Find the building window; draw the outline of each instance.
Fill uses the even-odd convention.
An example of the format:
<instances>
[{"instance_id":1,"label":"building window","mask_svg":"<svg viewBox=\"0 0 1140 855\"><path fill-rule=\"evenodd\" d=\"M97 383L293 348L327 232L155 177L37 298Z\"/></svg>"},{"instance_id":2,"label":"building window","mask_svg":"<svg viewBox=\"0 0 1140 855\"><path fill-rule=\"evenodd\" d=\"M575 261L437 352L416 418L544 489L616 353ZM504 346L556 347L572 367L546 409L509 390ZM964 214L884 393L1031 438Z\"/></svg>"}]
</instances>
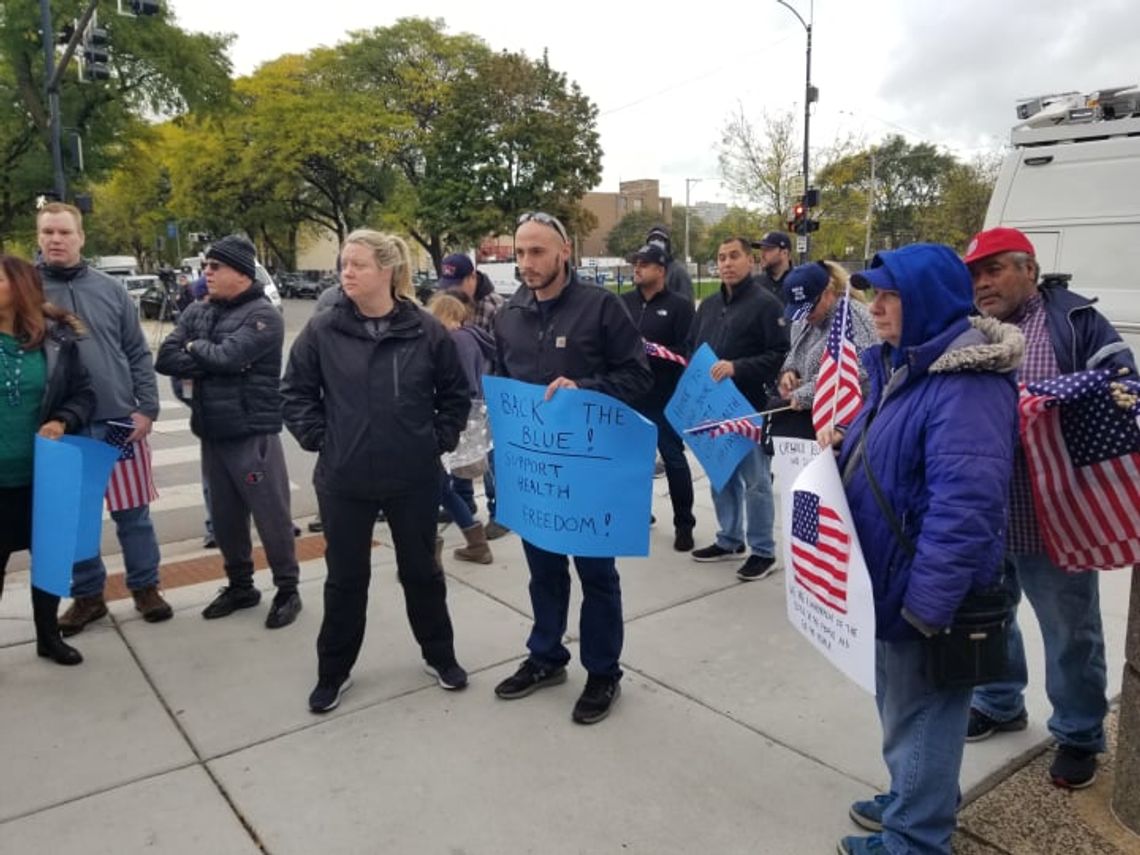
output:
<instances>
[{"instance_id":1,"label":"building window","mask_svg":"<svg viewBox=\"0 0 1140 855\"><path fill-rule=\"evenodd\" d=\"M643 199L639 198L632 199L634 211L641 211L643 208Z\"/></svg>"}]
</instances>

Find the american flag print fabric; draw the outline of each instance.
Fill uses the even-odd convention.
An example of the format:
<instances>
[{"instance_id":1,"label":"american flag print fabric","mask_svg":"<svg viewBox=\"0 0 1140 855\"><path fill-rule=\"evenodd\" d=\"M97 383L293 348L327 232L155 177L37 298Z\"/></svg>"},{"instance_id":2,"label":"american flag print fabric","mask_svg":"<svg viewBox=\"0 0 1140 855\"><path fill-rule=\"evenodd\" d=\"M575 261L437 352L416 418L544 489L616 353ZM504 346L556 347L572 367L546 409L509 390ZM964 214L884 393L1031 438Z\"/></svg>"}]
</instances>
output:
<instances>
[{"instance_id":1,"label":"american flag print fabric","mask_svg":"<svg viewBox=\"0 0 1140 855\"><path fill-rule=\"evenodd\" d=\"M674 362L683 366L687 366L688 362L684 357L674 352L663 345L645 340L645 350L648 356Z\"/></svg>"},{"instance_id":2,"label":"american flag print fabric","mask_svg":"<svg viewBox=\"0 0 1140 855\"><path fill-rule=\"evenodd\" d=\"M145 437L133 443L127 442L127 438L134 429L133 424L108 422L105 441L119 448L120 454L112 469L105 496L108 511L120 511L148 505L159 497L154 483L151 462L151 451Z\"/></svg>"},{"instance_id":3,"label":"american flag print fabric","mask_svg":"<svg viewBox=\"0 0 1140 855\"><path fill-rule=\"evenodd\" d=\"M733 434L739 435L758 444L763 443L763 424L756 424L746 418L736 418L713 422L690 429L690 433L705 433L710 438L715 438Z\"/></svg>"},{"instance_id":4,"label":"american flag print fabric","mask_svg":"<svg viewBox=\"0 0 1140 855\"><path fill-rule=\"evenodd\" d=\"M823 503L817 494L803 490L796 490L793 496L793 511L791 533L791 555L795 582L825 606L841 614L847 614L848 572L851 548L851 537L840 515L832 508Z\"/></svg>"},{"instance_id":5,"label":"american flag print fabric","mask_svg":"<svg viewBox=\"0 0 1140 855\"><path fill-rule=\"evenodd\" d=\"M1121 406L1120 400L1133 400L1140 385L1134 377L1125 379L1109 368L1067 374L1027 385L1019 402L1021 434L1038 521L1048 554L1057 566L1072 571L1115 568L1140 563L1140 426L1136 404Z\"/></svg>"},{"instance_id":6,"label":"american flag print fabric","mask_svg":"<svg viewBox=\"0 0 1140 855\"><path fill-rule=\"evenodd\" d=\"M814 430L818 433L826 427L850 424L861 408L862 396L859 380L859 359L853 332L849 296L840 300L834 316L822 358L812 406L812 418Z\"/></svg>"}]
</instances>

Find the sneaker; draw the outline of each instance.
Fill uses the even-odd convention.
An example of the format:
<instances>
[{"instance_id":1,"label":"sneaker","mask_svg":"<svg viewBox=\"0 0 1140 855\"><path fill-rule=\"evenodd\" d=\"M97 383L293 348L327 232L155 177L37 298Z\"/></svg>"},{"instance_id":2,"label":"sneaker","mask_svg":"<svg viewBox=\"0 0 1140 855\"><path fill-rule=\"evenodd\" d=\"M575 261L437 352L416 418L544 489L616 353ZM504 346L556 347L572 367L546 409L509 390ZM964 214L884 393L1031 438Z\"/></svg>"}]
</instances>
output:
<instances>
[{"instance_id":1,"label":"sneaker","mask_svg":"<svg viewBox=\"0 0 1140 855\"><path fill-rule=\"evenodd\" d=\"M319 533L323 532L324 528L322 520L318 517L307 524L308 531L312 533Z\"/></svg>"},{"instance_id":2,"label":"sneaker","mask_svg":"<svg viewBox=\"0 0 1140 855\"><path fill-rule=\"evenodd\" d=\"M265 622L265 626L270 629L280 628L292 624L302 609L302 602L297 589L285 591L279 590L275 595Z\"/></svg>"},{"instance_id":3,"label":"sneaker","mask_svg":"<svg viewBox=\"0 0 1140 855\"><path fill-rule=\"evenodd\" d=\"M74 598L73 602L58 620L59 631L63 637L71 637L81 632L86 625L106 616L108 612L103 596L99 594L92 596L82 596Z\"/></svg>"},{"instance_id":4,"label":"sneaker","mask_svg":"<svg viewBox=\"0 0 1140 855\"><path fill-rule=\"evenodd\" d=\"M1097 772L1097 753L1066 745L1060 744L1049 770L1050 777L1056 786L1067 789L1082 789L1088 787L1095 781Z\"/></svg>"},{"instance_id":5,"label":"sneaker","mask_svg":"<svg viewBox=\"0 0 1140 855\"><path fill-rule=\"evenodd\" d=\"M876 832L882 830L882 820L883 814L887 807L895 800L896 796L889 793L876 794L872 799L853 803L849 809L849 816L859 826L867 830Z\"/></svg>"},{"instance_id":6,"label":"sneaker","mask_svg":"<svg viewBox=\"0 0 1140 855\"><path fill-rule=\"evenodd\" d=\"M338 706L344 693L352 686L351 676L347 676L341 680L320 680L309 696L309 707L312 712L319 714L329 712Z\"/></svg>"},{"instance_id":7,"label":"sneaker","mask_svg":"<svg viewBox=\"0 0 1140 855\"><path fill-rule=\"evenodd\" d=\"M424 672L436 679L440 687L446 690L462 690L468 686L468 674L457 662L447 666L437 667L425 662Z\"/></svg>"},{"instance_id":8,"label":"sneaker","mask_svg":"<svg viewBox=\"0 0 1140 855\"><path fill-rule=\"evenodd\" d=\"M613 705L621 695L620 679L590 675L583 691L573 709L572 720L579 724L593 724L607 717Z\"/></svg>"},{"instance_id":9,"label":"sneaker","mask_svg":"<svg viewBox=\"0 0 1140 855\"><path fill-rule=\"evenodd\" d=\"M499 698L509 700L523 698L542 688L559 684L565 682L567 675L565 667L550 668L544 667L533 662L528 658L520 666L516 673L499 683L495 688L495 693Z\"/></svg>"},{"instance_id":10,"label":"sneaker","mask_svg":"<svg viewBox=\"0 0 1140 855\"><path fill-rule=\"evenodd\" d=\"M867 853L887 853L881 834L874 834L869 836L846 836L839 841L837 848L838 855L867 855Z\"/></svg>"},{"instance_id":11,"label":"sneaker","mask_svg":"<svg viewBox=\"0 0 1140 855\"><path fill-rule=\"evenodd\" d=\"M510 533L510 529L493 520L485 526L485 533L488 540L493 540L498 539Z\"/></svg>"},{"instance_id":12,"label":"sneaker","mask_svg":"<svg viewBox=\"0 0 1140 855\"><path fill-rule=\"evenodd\" d=\"M259 590L255 588L238 588L231 586L220 588L216 598L203 610L202 615L205 619L214 619L228 616L237 610L251 608L257 606L262 598Z\"/></svg>"},{"instance_id":13,"label":"sneaker","mask_svg":"<svg viewBox=\"0 0 1140 855\"><path fill-rule=\"evenodd\" d=\"M972 707L969 712L966 742L977 742L987 739L997 733L1021 731L1026 729L1028 720L1026 711L1023 709L1019 715L1009 721L998 721Z\"/></svg>"},{"instance_id":14,"label":"sneaker","mask_svg":"<svg viewBox=\"0 0 1140 855\"><path fill-rule=\"evenodd\" d=\"M163 598L159 592L157 586L152 585L131 592L136 609L146 622L155 623L165 621L173 617L173 611L171 607Z\"/></svg>"},{"instance_id":15,"label":"sneaker","mask_svg":"<svg viewBox=\"0 0 1140 855\"><path fill-rule=\"evenodd\" d=\"M733 560L744 554L745 550L744 544L734 549L726 549L715 543L710 546L694 550L691 554L693 559L698 562L711 562Z\"/></svg>"},{"instance_id":16,"label":"sneaker","mask_svg":"<svg viewBox=\"0 0 1140 855\"><path fill-rule=\"evenodd\" d=\"M677 528L675 531L675 537L673 545L674 550L680 552L689 552L693 550L694 544L692 532L692 528Z\"/></svg>"},{"instance_id":17,"label":"sneaker","mask_svg":"<svg viewBox=\"0 0 1140 855\"><path fill-rule=\"evenodd\" d=\"M743 581L754 581L766 578L777 570L775 557L770 556L763 556L751 554L737 572L737 578Z\"/></svg>"}]
</instances>

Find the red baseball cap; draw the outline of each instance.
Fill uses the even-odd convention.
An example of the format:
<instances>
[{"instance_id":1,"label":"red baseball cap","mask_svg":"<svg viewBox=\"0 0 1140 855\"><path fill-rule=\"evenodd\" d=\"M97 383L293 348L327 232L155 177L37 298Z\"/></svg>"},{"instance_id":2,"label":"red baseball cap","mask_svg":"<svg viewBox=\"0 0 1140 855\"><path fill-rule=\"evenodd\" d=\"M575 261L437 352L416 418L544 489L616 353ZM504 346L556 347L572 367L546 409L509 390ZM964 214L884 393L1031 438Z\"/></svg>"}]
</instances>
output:
<instances>
[{"instance_id":1,"label":"red baseball cap","mask_svg":"<svg viewBox=\"0 0 1140 855\"><path fill-rule=\"evenodd\" d=\"M1019 229L1004 227L998 227L977 233L967 247L963 262L968 265L991 256L1007 252L1021 252L1035 257L1035 248L1026 236Z\"/></svg>"}]
</instances>

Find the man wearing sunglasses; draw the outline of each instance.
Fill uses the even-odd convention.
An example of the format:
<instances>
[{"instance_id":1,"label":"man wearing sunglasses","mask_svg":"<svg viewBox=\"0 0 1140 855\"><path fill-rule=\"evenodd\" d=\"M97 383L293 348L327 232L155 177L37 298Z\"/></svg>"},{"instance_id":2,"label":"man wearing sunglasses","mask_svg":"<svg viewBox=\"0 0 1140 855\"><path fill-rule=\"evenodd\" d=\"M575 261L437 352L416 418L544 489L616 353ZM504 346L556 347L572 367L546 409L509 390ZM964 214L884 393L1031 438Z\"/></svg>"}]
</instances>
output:
<instances>
[{"instance_id":1,"label":"man wearing sunglasses","mask_svg":"<svg viewBox=\"0 0 1140 855\"><path fill-rule=\"evenodd\" d=\"M262 541L277 590L265 622L270 630L291 624L301 610L289 496L289 480L279 434L283 425L280 385L285 323L256 280L255 248L244 236L232 235L216 241L206 253L205 274L209 300L190 305L159 350L156 371L190 382L191 429L201 441L203 469L210 486L214 533L225 562L228 583L202 613L205 619L216 619L258 605L262 593L254 586L250 520L251 515Z\"/></svg>"},{"instance_id":2,"label":"man wearing sunglasses","mask_svg":"<svg viewBox=\"0 0 1140 855\"><path fill-rule=\"evenodd\" d=\"M521 215L515 237L516 261L523 284L496 317L495 332L499 374L525 382L545 385L547 400L561 389L591 389L635 405L651 388L653 380L641 338L620 300L606 289L581 284L570 269L571 247L566 230L558 219L541 211ZM620 584L614 557L574 557L583 592L581 612L581 660L588 674L585 689L573 709L572 720L582 725L603 720L620 694L623 623ZM523 540L528 565L534 624L528 640L529 655L515 674L498 684L495 695L507 701L525 697L539 689L564 682L570 655L562 640L567 624L570 585L568 556L547 551Z\"/></svg>"}]
</instances>

